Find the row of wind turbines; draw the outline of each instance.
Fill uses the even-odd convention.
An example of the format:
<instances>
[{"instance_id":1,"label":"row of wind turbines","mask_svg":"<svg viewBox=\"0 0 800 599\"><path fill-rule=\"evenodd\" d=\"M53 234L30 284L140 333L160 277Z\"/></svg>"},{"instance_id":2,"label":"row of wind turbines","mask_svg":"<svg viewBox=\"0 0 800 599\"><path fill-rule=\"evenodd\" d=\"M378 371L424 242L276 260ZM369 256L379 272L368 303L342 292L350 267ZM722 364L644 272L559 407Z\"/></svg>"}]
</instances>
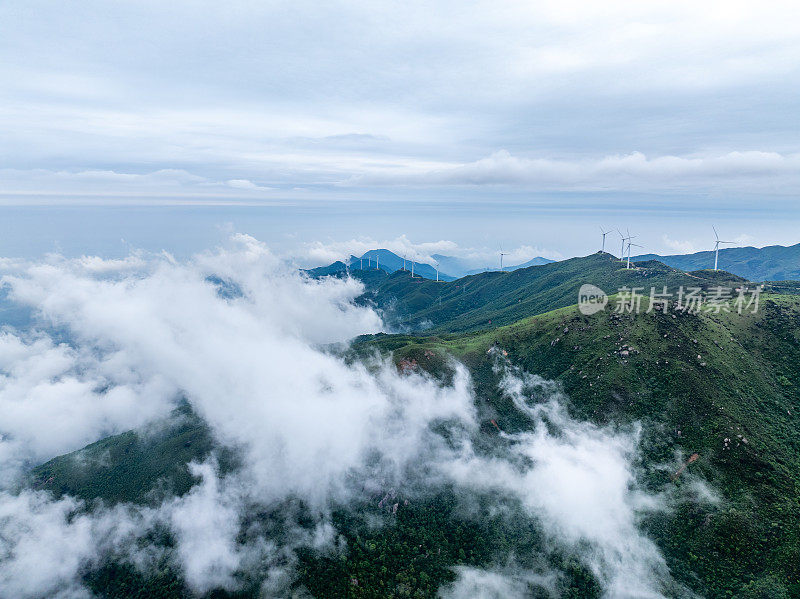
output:
<instances>
[{"instance_id":1,"label":"row of wind turbines","mask_svg":"<svg viewBox=\"0 0 800 599\"><path fill-rule=\"evenodd\" d=\"M626 261L626 269L630 269L631 255L631 247L643 248L644 246L632 242L632 240L637 238L637 235L631 235L629 229L626 229L627 236L618 229L610 229L606 231L601 225L600 229L602 238L601 252L605 252L606 236L614 231L618 233L621 239L621 243L620 260ZM721 244L737 244L733 241L720 240L716 228L712 226L715 236L714 251L715 255L714 262L714 271L718 271L718 260L719 248ZM504 252L501 245L499 249L500 267L500 271L504 272L503 258L510 253ZM434 267L436 271L436 281L439 282L439 265L438 261L434 261ZM414 261L411 259L411 275L414 279ZM407 259L404 254L402 270L406 271L406 265ZM379 258L376 254L376 269L379 269ZM368 269L371 265L371 261L368 256ZM361 269L363 269L363 256L361 259Z\"/></svg>"},{"instance_id":2,"label":"row of wind turbines","mask_svg":"<svg viewBox=\"0 0 800 599\"><path fill-rule=\"evenodd\" d=\"M627 243L627 261L626 268L630 269L630 259L631 247L636 247L643 248L644 246L631 242L638 236L634 235L631 235L629 229L626 228L627 236L623 235L617 228L616 230L621 239L621 245L620 260L626 260L626 241ZM601 226L600 229L602 236L602 243L601 252L605 252L605 246L606 236L614 230L604 231Z\"/></svg>"},{"instance_id":3,"label":"row of wind turbines","mask_svg":"<svg viewBox=\"0 0 800 599\"><path fill-rule=\"evenodd\" d=\"M620 260L626 261L626 248L627 250L627 261L626 268L630 269L631 247L637 247L642 248L643 246L632 242L631 240L636 238L636 235L631 235L629 229L626 229L627 236L623 235L617 228L616 231L621 239L621 245ZM715 237L714 252L715 256L714 261L714 271L718 271L718 262L719 248L721 244L737 244L733 241L720 240L716 228L712 226ZM606 236L614 230L603 231L603 227L600 227L602 238L601 252L605 251ZM501 271L502 269L502 252L501 254Z\"/></svg>"},{"instance_id":4,"label":"row of wind turbines","mask_svg":"<svg viewBox=\"0 0 800 599\"><path fill-rule=\"evenodd\" d=\"M411 267L410 270L412 279L416 276L414 272L414 268L415 262L412 260L407 260L407 257L404 253L403 258L403 265L401 270L406 271L406 263L410 262ZM436 282L440 281L439 272L439 261L433 261L433 265L436 272ZM375 270L380 270L379 257L376 253L375 258ZM367 255L367 270L371 270L372 257ZM364 270L364 258L363 255L360 259L360 270Z\"/></svg>"}]
</instances>

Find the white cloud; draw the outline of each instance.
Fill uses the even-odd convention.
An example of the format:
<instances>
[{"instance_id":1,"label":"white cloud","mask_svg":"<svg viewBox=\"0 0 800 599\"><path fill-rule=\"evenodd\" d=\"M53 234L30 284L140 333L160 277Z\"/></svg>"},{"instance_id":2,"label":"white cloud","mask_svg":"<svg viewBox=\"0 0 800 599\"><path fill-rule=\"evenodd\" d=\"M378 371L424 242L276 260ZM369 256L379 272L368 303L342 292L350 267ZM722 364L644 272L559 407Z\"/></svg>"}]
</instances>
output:
<instances>
[{"instance_id":1,"label":"white cloud","mask_svg":"<svg viewBox=\"0 0 800 599\"><path fill-rule=\"evenodd\" d=\"M556 579L556 575L552 573L544 575L521 571L499 572L482 570L463 566L455 568L457 578L454 583L442 589L438 595L443 599L518 599L529 597L531 588L546 592L548 596L553 598L558 597Z\"/></svg>"},{"instance_id":2,"label":"white cloud","mask_svg":"<svg viewBox=\"0 0 800 599\"><path fill-rule=\"evenodd\" d=\"M190 470L193 475L201 478L201 483L197 485L185 496L175 501L169 508L169 520L177 539L178 554L188 582L195 592L204 593L216 588L231 589L237 587L232 575L240 566L241 556L236 541L240 526L240 503L241 491L236 493L221 485L212 462L201 464L190 464Z\"/></svg>"},{"instance_id":3,"label":"white cloud","mask_svg":"<svg viewBox=\"0 0 800 599\"><path fill-rule=\"evenodd\" d=\"M218 184L217 195L263 191L241 187L240 180L262 187L329 186L345 181L406 183L406 176L426 185L508 182L517 185L559 183L612 186L614 167L606 180L583 180L570 170L619 153L636 172L636 148L650 156L712 157L701 169L714 169L713 156L746 155L742 169L757 169L753 148L788 157L797 153L795 139L786 132L787 115L793 114L800 43L791 2L611 2L601 11L586 1L497 4L481 0L464 13L452 2L441 8L418 3L336 4L323 8L305 1L289 6L238 0L231 7L207 6L200 12L189 2L104 8L95 0L88 0L78 12L46 0L48 19L28 18L34 9L21 0L3 3L0 20L8 25L4 51L15 59L2 61L3 104L0 119L7 150L0 152L4 164L21 170L33 166L51 171L139 173L183 170ZM30 170L21 189L66 197L87 191L71 178L54 189ZM762 191L780 195L786 188L760 178ZM522 163L492 155L502 147L512 150ZM166 179L148 197L176 190ZM730 156L720 168L741 168ZM676 164L675 178L693 168Z\"/></svg>"},{"instance_id":4,"label":"white cloud","mask_svg":"<svg viewBox=\"0 0 800 599\"><path fill-rule=\"evenodd\" d=\"M22 464L41 461L102 437L165 416L179 390L208 422L218 440L244 451L246 485L218 477L211 463L191 466L202 482L184 497L166 501L156 512L136 509L139 533L158 520L170 526L178 538L177 560L194 589L235 586L234 573L254 560L263 566L277 552L280 558L265 583L277 588L286 582L285 554L262 538L241 547L238 541L240 510L245 501L266 506L299 495L321 510L331 496L346 497L349 473L360 470L367 455L381 455L381 477L396 478L419 453L436 451L441 439L427 428L431 422L445 419L472 422L472 399L468 375L460 368L452 387L443 387L425 375L401 374L390 364L350 365L316 347L382 328L373 311L351 303L363 288L354 281L313 281L286 267L260 243L246 235L234 235L229 248L199 255L187 264L156 256L132 271L128 261L67 260L53 255L46 262L30 264L3 279L13 299L34 306L42 323L67 329L73 346L55 344L43 331L28 340L7 332L0 339L0 400L5 418L0 423L5 478L0 485L8 489ZM1 503L9 519L0 518L0 539L10 539L8 551L0 551L0 571L20 596L76 586L77 573L99 555L110 532L98 525L114 515L101 510L95 517L71 518L78 506L69 500L49 504L44 494L36 494L37 507L15 514L26 496L3 496ZM72 554L38 564L37 584L29 583L38 554L66 553L69 545L76 545ZM45 551L36 522L47 517L53 541ZM330 536L323 521L305 543L325 543ZM207 276L216 276L229 292L223 296Z\"/></svg>"},{"instance_id":5,"label":"white cloud","mask_svg":"<svg viewBox=\"0 0 800 599\"><path fill-rule=\"evenodd\" d=\"M247 179L231 179L226 182L228 186L237 189L268 191L274 189L270 187L260 186Z\"/></svg>"},{"instance_id":6,"label":"white cloud","mask_svg":"<svg viewBox=\"0 0 800 599\"><path fill-rule=\"evenodd\" d=\"M533 432L504 435L512 442L509 458L485 458L468 451L452 469L452 476L462 484L503 491L518 497L531 516L540 521L546 534L556 543L575 552L603 585L607 598L662 598L670 581L669 571L657 547L638 530L638 521L642 514L665 507L663 499L638 490L632 463L637 453L638 430L622 431L573 420L567 413L557 385L513 368L498 356L497 369L502 375L501 387L518 409L530 417Z\"/></svg>"},{"instance_id":7,"label":"white cloud","mask_svg":"<svg viewBox=\"0 0 800 599\"><path fill-rule=\"evenodd\" d=\"M412 241L404 234L393 239L378 240L370 238L352 239L348 241L313 242L304 244L300 250L300 260L306 264L315 266L326 265L338 260L345 261L352 255L360 256L370 250L387 249L399 256L421 263L436 265L436 254L459 258L461 268L471 269L476 268L495 267L499 256L498 249L474 247L462 247L450 240L417 243ZM562 255L556 251L528 245L504 248L506 265L514 265L526 262L535 257L544 257L552 259L563 259ZM448 272L443 265L442 270L448 274L458 274Z\"/></svg>"},{"instance_id":8,"label":"white cloud","mask_svg":"<svg viewBox=\"0 0 800 599\"><path fill-rule=\"evenodd\" d=\"M247 179L235 179L220 181L200 176L181 169L166 169L142 173L135 173L106 170L55 171L42 169L27 170L9 169L0 169L0 181L3 185L2 195L9 198L20 197L69 197L80 196L108 198L133 196L142 199L152 196L161 197L216 197L221 198L260 197L256 192L269 191L273 188L258 185Z\"/></svg>"},{"instance_id":9,"label":"white cloud","mask_svg":"<svg viewBox=\"0 0 800 599\"><path fill-rule=\"evenodd\" d=\"M60 454L75 450L103 436L140 426L154 418L165 416L176 389L159 377L142 378L119 361L119 355L112 351L101 358L86 349L76 349L64 344L57 344L42 334L26 338L4 331L0 336L0 412L4 413L0 427L0 488L11 483L23 466L44 461Z\"/></svg>"},{"instance_id":10,"label":"white cloud","mask_svg":"<svg viewBox=\"0 0 800 599\"><path fill-rule=\"evenodd\" d=\"M96 563L100 557L124 547L130 547L141 531L146 530L144 520L146 513L134 513L124 506L108 509L101 509L91 513L82 510L83 504L67 497L55 501L48 493L24 491L16 496L0 490L0 595L22 599L48 597L59 599L89 599L93 595L81 585L80 574L85 567Z\"/></svg>"},{"instance_id":11,"label":"white cloud","mask_svg":"<svg viewBox=\"0 0 800 599\"><path fill-rule=\"evenodd\" d=\"M687 157L667 155L649 158L640 152L579 160L560 160L518 157L502 150L470 163L443 165L437 170L417 171L390 169L355 176L350 182L356 185L509 185L540 186L546 189L652 189L679 189L688 187L699 188L710 185L724 186L739 185L746 181L749 185L773 187L776 176L795 185L800 177L800 154L783 154L757 151L733 152L720 155L692 156Z\"/></svg>"},{"instance_id":12,"label":"white cloud","mask_svg":"<svg viewBox=\"0 0 800 599\"><path fill-rule=\"evenodd\" d=\"M662 241L664 245L675 253L684 254L694 253L696 250L694 245L691 241L685 240L679 240L671 239L668 235L664 234L662 237Z\"/></svg>"},{"instance_id":13,"label":"white cloud","mask_svg":"<svg viewBox=\"0 0 800 599\"><path fill-rule=\"evenodd\" d=\"M313 281L284 266L264 245L247 235L234 235L228 246L181 262L162 255L100 265L95 260L52 258L16 269L4 278L13 299L35 307L41 321L68 333L72 346L54 344L43 329L29 339L8 333L0 339L1 400L5 418L0 424L6 456L43 459L119 429L145 423L166 413L179 391L210 426L218 442L242 450L244 469L221 477L213 460L189 466L200 481L188 494L153 507L116 506L83 513L72 499L53 500L42 493L11 494L0 485L0 578L20 596L36 596L60 589L80 597L78 574L110 551L147 567L149 556L133 544L157 523L170 527L177 541L174 558L193 589L236 588L241 573L254 568L267 573L264 592L278 595L292 581L293 548L302 545L337 549L336 533L326 515L332 499L345 501L365 489L380 491L403 484L410 488L452 481L464 492L494 490L516 500L556 546L576 555L594 572L610 597L658 597L671 579L659 551L638 529L639 515L664 506L664 500L639 490L636 481L637 430L603 428L569 418L555 384L508 369L500 387L531 420L532 432L507 435L508 455L490 457L477 453L469 441L477 430L472 383L464 367L453 364L454 380L446 386L424 374L402 372L380 360L350 363L319 346L380 329L381 323L371 310L352 304L363 288L352 280ZM557 589L558 575L509 567L487 571L464 569L444 596L512 596L530 587ZM249 508L268 509L294 498L302 498L316 519L314 528L294 531L289 517L287 540L273 538L257 523L241 526ZM447 423L455 449L433 430L432 423Z\"/></svg>"},{"instance_id":14,"label":"white cloud","mask_svg":"<svg viewBox=\"0 0 800 599\"><path fill-rule=\"evenodd\" d=\"M67 327L80 346L111 353L113 366L125 372L134 372L144 380L164 381L168 388L182 391L223 442L244 448L264 498L278 499L294 492L321 502L341 485L347 471L360 465L365 452L378 449L399 468L425 445L421 436L428 420L451 417L470 419L471 403L468 380L463 372L452 387L443 388L423 377L399 377L390 366L378 364L372 374L363 366L348 366L339 358L315 349L316 344L342 341L357 334L380 331L381 323L373 311L351 304L362 288L353 280L312 281L286 268L261 244L246 236L235 236L231 250L199 255L190 265L157 260L146 277L96 278L68 266L32 266L24 276L6 277L13 298L33 305L54 325ZM242 296L224 299L206 279L209 274L241 289ZM23 422L30 423L41 410L31 410Z\"/></svg>"},{"instance_id":15,"label":"white cloud","mask_svg":"<svg viewBox=\"0 0 800 599\"><path fill-rule=\"evenodd\" d=\"M352 255L360 256L370 250L379 249L387 249L401 257L406 257L417 262L432 264L436 263L431 254L442 253L459 253L461 250L455 242L444 240L417 243L413 242L404 234L394 239L377 240L369 238L352 239L348 241L333 241L326 243L318 241L305 244L303 251L305 259L314 264L328 264L337 260L345 260Z\"/></svg>"}]
</instances>

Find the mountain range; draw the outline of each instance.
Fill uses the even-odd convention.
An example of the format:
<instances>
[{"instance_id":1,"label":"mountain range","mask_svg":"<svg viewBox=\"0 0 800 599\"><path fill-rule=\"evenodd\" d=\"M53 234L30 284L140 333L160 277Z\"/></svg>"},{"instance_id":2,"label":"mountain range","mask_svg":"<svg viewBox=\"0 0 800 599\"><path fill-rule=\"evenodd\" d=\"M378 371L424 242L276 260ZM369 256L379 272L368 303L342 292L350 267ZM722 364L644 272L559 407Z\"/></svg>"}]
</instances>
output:
<instances>
[{"instance_id":1,"label":"mountain range","mask_svg":"<svg viewBox=\"0 0 800 599\"><path fill-rule=\"evenodd\" d=\"M630 269L612 255L601 253L507 272L485 272L450 281L431 281L400 270L349 269L366 287L358 301L378 309L397 333L361 336L344 353L345 360L370 359L381 353L401 371L416 370L445 382L453 378L456 363L470 371L480 426L474 443L490 455L503 455L512 435L532 433L530 416L500 391L498 359L550 380L569 397L569 411L592 427L611 426L640 432L641 454L636 462L637 484L669 502L669 509L651 511L637 524L657 546L677 587L664 587L663 597L754 598L797 599L800 595L800 379L800 294L764 292L758 312L739 314L729 301L724 309L692 313L677 309L675 296L653 311L646 291L638 313L606 309L587 316L576 307L580 286L589 283L618 298L620 288L696 287L711 295L716 287L748 287L746 279L724 271L685 271L654 260L636 262ZM534 555L549 555L542 564L559 572L560 597L601 598L601 574L563 554L547 554L548 540L524 514L501 519L493 503L464 505L446 488L395 507L396 517L369 505L337 506L332 516L341 540L341 554L331 555L315 548L296 550L298 596L399 597L436 597L458 569L501 566ZM122 433L41 465L31 471L31 487L113 505L121 501L147 503L158 489L168 488L185 495L196 483L185 466L214 452L215 442L200 417L183 405L158 434ZM125 564L105 563L86 573L87 586L100 596L194 597L168 562L158 573L143 574ZM214 597L256 597L259 590L246 582L237 592L215 591ZM281 520L278 514L251 513L247 522ZM236 456L221 456L220 469L235 468ZM379 252L375 257L392 269L392 257ZM340 275L345 265L341 269L311 274ZM513 506L501 505L501 514L514 510Z\"/></svg>"},{"instance_id":2,"label":"mountain range","mask_svg":"<svg viewBox=\"0 0 800 599\"><path fill-rule=\"evenodd\" d=\"M351 271L351 275L364 282L367 291L363 298L382 311L385 321L401 330L427 330L432 333L471 331L509 324L519 319L577 303L580 287L585 284L595 285L611 296L623 287L644 289L647 295L651 287L658 289L666 286L675 292L682 286L707 288L722 285L732 288L745 282L744 278L722 271L701 270L688 273L656 261L635 263L635 268L625 268L625 264L610 254L599 252L589 256L504 272L496 271L473 275L448 282L436 282L412 277L406 272L385 273L378 271Z\"/></svg>"},{"instance_id":3,"label":"mountain range","mask_svg":"<svg viewBox=\"0 0 800 599\"><path fill-rule=\"evenodd\" d=\"M720 249L718 267L753 281L779 281L800 279L800 243L792 246L769 246L761 248L749 247L737 247ZM681 255L669 255L645 254L631 258L636 261L649 260L657 260L674 267L687 271L712 268L714 264L714 251L702 251L696 253Z\"/></svg>"},{"instance_id":4,"label":"mountain range","mask_svg":"<svg viewBox=\"0 0 800 599\"><path fill-rule=\"evenodd\" d=\"M792 246L740 247L720 249L718 268L751 281L794 281L800 279L800 243ZM378 267L389 274L403 269L404 263L407 270L411 270L411 262L386 249L376 249L364 253L361 257L351 256L347 262L338 261L326 266L310 269L306 271L315 276L324 276L345 271L348 267L352 270ZM702 251L697 253L672 255L644 254L632 257L635 262L656 261L687 272L714 268L714 251ZM435 253L431 257L438 263L439 280L450 281L462 277L487 272L499 271L499 265L475 268L463 259ZM548 264L555 261L542 257L536 257L522 264L504 266L504 270L509 272L530 267ZM421 277L435 280L437 276L435 267L427 263L414 262L414 272Z\"/></svg>"},{"instance_id":5,"label":"mountain range","mask_svg":"<svg viewBox=\"0 0 800 599\"><path fill-rule=\"evenodd\" d=\"M409 260L405 259L386 249L367 250L361 257L351 255L347 261L337 261L329 265L310 269L306 271L313 276L325 276L339 273L348 269L353 270L361 270L378 269L391 273L405 269L410 272L413 264L414 274L420 277L433 280L437 280L437 267L427 263ZM438 280L443 281L450 281L460 277L478 273L499 270L499 266L495 268L491 267L472 268L468 262L459 258L439 254L435 254L430 257L438 264ZM536 265L546 264L554 261L541 257L536 257L521 264L504 266L504 270L511 271Z\"/></svg>"}]
</instances>

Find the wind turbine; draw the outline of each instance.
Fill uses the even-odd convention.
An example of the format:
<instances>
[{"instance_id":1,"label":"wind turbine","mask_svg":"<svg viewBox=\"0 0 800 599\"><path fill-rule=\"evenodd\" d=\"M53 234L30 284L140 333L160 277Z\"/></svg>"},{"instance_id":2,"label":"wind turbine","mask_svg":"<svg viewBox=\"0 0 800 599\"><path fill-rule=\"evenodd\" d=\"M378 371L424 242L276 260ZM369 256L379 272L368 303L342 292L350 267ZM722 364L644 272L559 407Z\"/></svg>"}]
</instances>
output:
<instances>
[{"instance_id":1,"label":"wind turbine","mask_svg":"<svg viewBox=\"0 0 800 599\"><path fill-rule=\"evenodd\" d=\"M607 231L603 231L603 227L600 227L601 232L602 236L602 245L601 252L604 252L605 241L606 239L606 235L611 232L611 230Z\"/></svg>"},{"instance_id":2,"label":"wind turbine","mask_svg":"<svg viewBox=\"0 0 800 599\"><path fill-rule=\"evenodd\" d=\"M718 271L718 253L720 244L734 244L737 242L729 241L724 241L719 239L716 229L712 225L712 229L714 230L716 240L714 249L715 253L714 271Z\"/></svg>"},{"instance_id":3,"label":"wind turbine","mask_svg":"<svg viewBox=\"0 0 800 599\"><path fill-rule=\"evenodd\" d=\"M628 243L628 247L627 264L626 268L630 269L630 248L633 246L642 248L640 247L644 247L638 244L635 244L629 241Z\"/></svg>"},{"instance_id":4,"label":"wind turbine","mask_svg":"<svg viewBox=\"0 0 800 599\"><path fill-rule=\"evenodd\" d=\"M624 261L624 255L625 245L626 239L621 232L620 232L618 228L617 231L621 238L621 248L620 259Z\"/></svg>"},{"instance_id":5,"label":"wind turbine","mask_svg":"<svg viewBox=\"0 0 800 599\"><path fill-rule=\"evenodd\" d=\"M379 255L376 254L376 270L379 270Z\"/></svg>"},{"instance_id":6,"label":"wind turbine","mask_svg":"<svg viewBox=\"0 0 800 599\"><path fill-rule=\"evenodd\" d=\"M436 281L439 282L439 268L438 270L439 262L437 261L435 261L436 277Z\"/></svg>"},{"instance_id":7,"label":"wind turbine","mask_svg":"<svg viewBox=\"0 0 800 599\"><path fill-rule=\"evenodd\" d=\"M508 255L508 253L504 253L502 249L502 246L500 246L500 271L503 272L503 257L506 255Z\"/></svg>"},{"instance_id":8,"label":"wind turbine","mask_svg":"<svg viewBox=\"0 0 800 599\"><path fill-rule=\"evenodd\" d=\"M629 231L630 230L626 229L628 235L626 238L617 228L617 231L621 238L622 243L621 248L620 260L624 261L625 257L625 243L636 237L637 236L631 236Z\"/></svg>"}]
</instances>

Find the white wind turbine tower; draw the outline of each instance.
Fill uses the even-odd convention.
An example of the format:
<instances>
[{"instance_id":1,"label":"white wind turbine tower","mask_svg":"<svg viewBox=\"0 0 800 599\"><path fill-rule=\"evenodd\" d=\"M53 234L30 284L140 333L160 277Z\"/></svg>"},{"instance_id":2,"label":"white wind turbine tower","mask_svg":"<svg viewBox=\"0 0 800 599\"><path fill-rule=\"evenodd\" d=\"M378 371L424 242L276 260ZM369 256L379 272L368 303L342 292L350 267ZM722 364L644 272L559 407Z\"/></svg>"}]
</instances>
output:
<instances>
[{"instance_id":1,"label":"white wind turbine tower","mask_svg":"<svg viewBox=\"0 0 800 599\"><path fill-rule=\"evenodd\" d=\"M626 229L628 235L626 238L617 228L617 231L621 238L621 247L620 260L623 261L625 260L625 244L636 236L631 236L629 230Z\"/></svg>"},{"instance_id":2,"label":"white wind turbine tower","mask_svg":"<svg viewBox=\"0 0 800 599\"><path fill-rule=\"evenodd\" d=\"M506 255L508 255L508 253L504 253L502 249L502 246L500 246L500 271L503 272L503 257Z\"/></svg>"},{"instance_id":3,"label":"white wind turbine tower","mask_svg":"<svg viewBox=\"0 0 800 599\"><path fill-rule=\"evenodd\" d=\"M606 235L611 232L611 230L607 231L603 231L603 227L600 227L601 232L602 236L602 245L601 252L604 252L605 241L606 239Z\"/></svg>"},{"instance_id":4,"label":"white wind turbine tower","mask_svg":"<svg viewBox=\"0 0 800 599\"><path fill-rule=\"evenodd\" d=\"M436 277L436 281L439 282L439 262L437 261L435 261Z\"/></svg>"},{"instance_id":5,"label":"white wind turbine tower","mask_svg":"<svg viewBox=\"0 0 800 599\"><path fill-rule=\"evenodd\" d=\"M627 240L619 230L618 228L617 231L621 238L621 247L620 260L624 260L625 252L625 243Z\"/></svg>"},{"instance_id":6,"label":"white wind turbine tower","mask_svg":"<svg viewBox=\"0 0 800 599\"><path fill-rule=\"evenodd\" d=\"M714 271L718 271L718 253L720 244L734 244L737 242L729 241L724 241L719 239L716 229L712 225L712 229L714 230L716 240L714 250L715 254Z\"/></svg>"},{"instance_id":7,"label":"white wind turbine tower","mask_svg":"<svg viewBox=\"0 0 800 599\"><path fill-rule=\"evenodd\" d=\"M632 243L633 242L628 241L628 246L627 264L626 268L630 269L630 256L631 250L629 249L633 246L638 247L644 247L640 245Z\"/></svg>"}]
</instances>

